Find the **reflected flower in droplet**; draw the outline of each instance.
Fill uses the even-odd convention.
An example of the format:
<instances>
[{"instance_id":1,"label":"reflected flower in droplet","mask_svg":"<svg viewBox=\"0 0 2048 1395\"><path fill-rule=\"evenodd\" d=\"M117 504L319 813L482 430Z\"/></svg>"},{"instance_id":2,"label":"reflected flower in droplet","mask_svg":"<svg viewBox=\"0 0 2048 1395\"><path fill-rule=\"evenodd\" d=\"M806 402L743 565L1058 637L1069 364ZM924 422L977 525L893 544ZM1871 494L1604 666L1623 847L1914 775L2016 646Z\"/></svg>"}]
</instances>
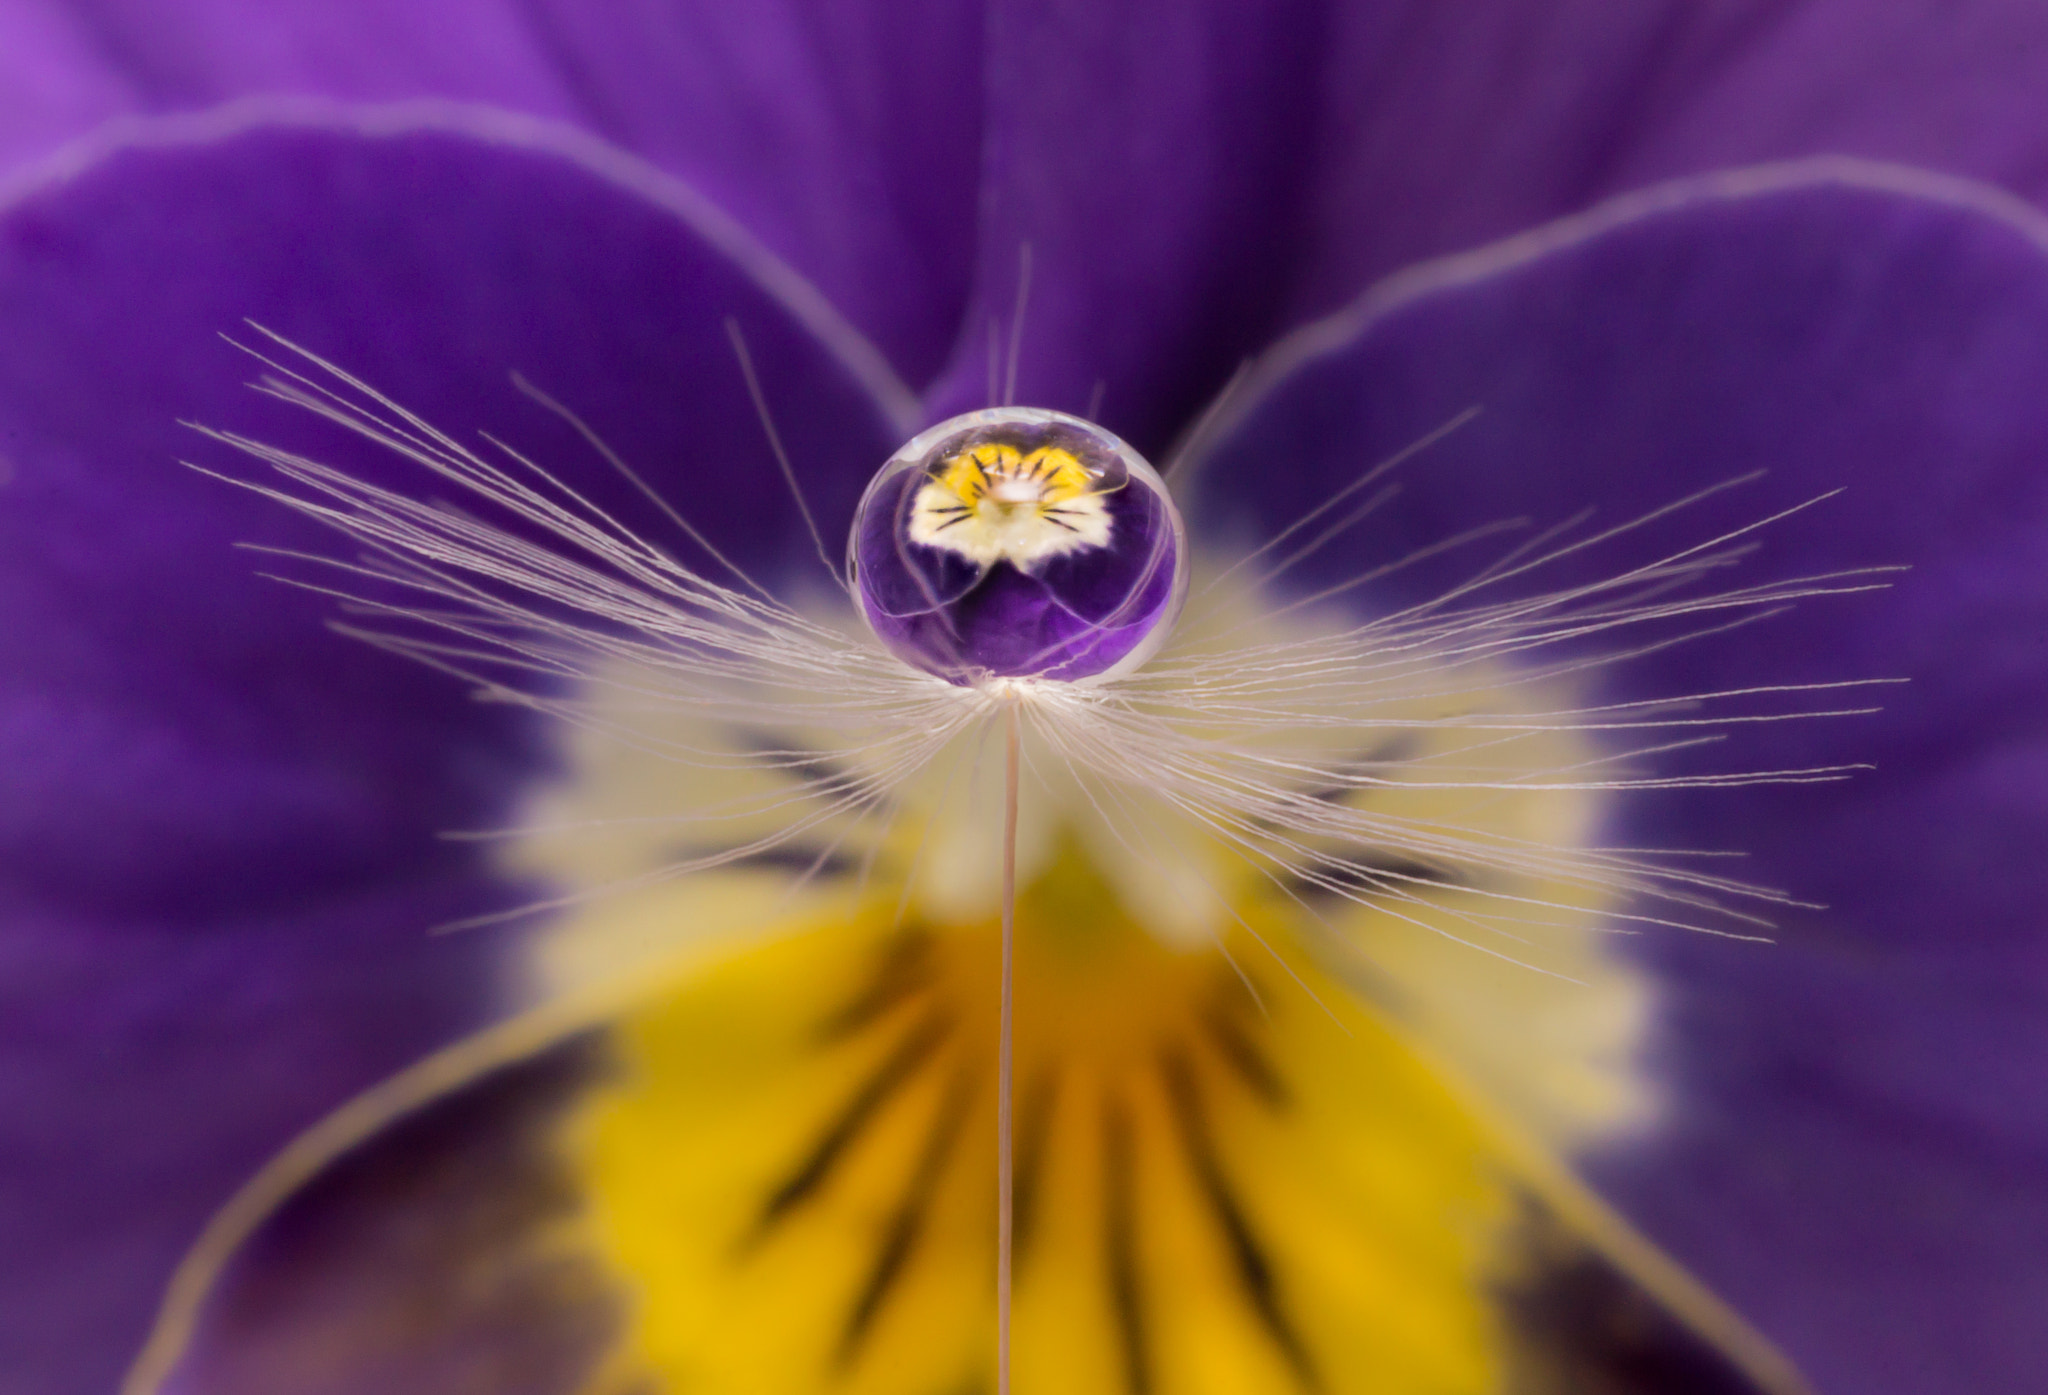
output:
<instances>
[{"instance_id":1,"label":"reflected flower in droplet","mask_svg":"<svg viewBox=\"0 0 2048 1395\"><path fill-rule=\"evenodd\" d=\"M848 565L863 616L881 640L908 663L960 683L992 677L1047 677L1068 681L1136 668L1164 642L1184 596L1188 551L1178 511L1153 468L1115 436L1078 418L1036 409L999 408L952 418L915 437L882 468L863 497L854 525Z\"/></svg>"}]
</instances>

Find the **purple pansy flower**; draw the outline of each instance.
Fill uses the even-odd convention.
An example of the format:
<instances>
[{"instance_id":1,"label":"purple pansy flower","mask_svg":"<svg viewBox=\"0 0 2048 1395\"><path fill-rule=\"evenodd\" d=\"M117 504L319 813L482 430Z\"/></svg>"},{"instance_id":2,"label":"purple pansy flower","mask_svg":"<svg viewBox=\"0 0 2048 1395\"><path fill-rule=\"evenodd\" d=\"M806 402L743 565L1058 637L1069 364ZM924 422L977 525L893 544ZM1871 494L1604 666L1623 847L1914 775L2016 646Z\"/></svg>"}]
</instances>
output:
<instances>
[{"instance_id":1,"label":"purple pansy flower","mask_svg":"<svg viewBox=\"0 0 2048 1395\"><path fill-rule=\"evenodd\" d=\"M456 437L501 432L636 530L659 535L662 515L506 375L541 384L755 574L796 576L813 546L762 472L766 448L724 326L735 321L816 514L842 529L873 472L921 427L987 403L990 322L1008 323L1026 244L1033 277L1015 371L1018 401L1093 417L1155 461L1206 422L1189 523L1218 543L1268 535L1477 403L1355 543L1308 558L1289 584L1308 591L1501 517L1631 519L1740 474L1769 471L1645 540L1683 548L1843 485L1844 496L1759 535L1780 575L1911 565L1889 593L1814 605L1640 658L1605 700L1902 675L1875 716L1743 728L1741 769L1873 763L1856 781L1627 795L1603 842L1746 851L1739 878L1826 908L1774 907L1775 947L1656 930L1620 956L1651 991L1656 1117L1579 1159L1615 1206L1828 1391L2027 1391L2046 1368L2048 968L2035 893L2048 626L2048 220L2036 211L2048 20L2009 4L1934 16L1846 3L1738 9L1383 5L597 6L203 6L171 28L123 8L16 1L0 13L0 1016L1 1386L69 1395L114 1389L148 1336L167 1281L216 1211L271 1162L202 1304L167 1390L579 1390L619 1340L615 1286L580 1257L501 1246L576 1209L542 1139L614 1061L602 1027L511 1041L487 1033L534 1004L533 929L424 933L548 894L457 830L503 826L575 765L559 728L326 626L331 601L259 580L246 544L335 555L332 536L277 505L175 466L205 449L180 420L233 428L419 494L398 460L246 393L247 359L216 337L250 319L322 354ZM1541 1368L1582 1355L1622 1389L1758 1389L1631 1283L1572 1249L1492 1296ZM487 1043L429 1109L331 1111L461 1041ZM1281 1366L1312 1388L1327 1365L1282 1306L1258 1309ZM1429 560L1376 581L1364 605L1394 611L1455 577ZM1673 751L1658 773L1729 769L1709 752ZM1129 1385L1165 1359L1124 1335Z\"/></svg>"}]
</instances>

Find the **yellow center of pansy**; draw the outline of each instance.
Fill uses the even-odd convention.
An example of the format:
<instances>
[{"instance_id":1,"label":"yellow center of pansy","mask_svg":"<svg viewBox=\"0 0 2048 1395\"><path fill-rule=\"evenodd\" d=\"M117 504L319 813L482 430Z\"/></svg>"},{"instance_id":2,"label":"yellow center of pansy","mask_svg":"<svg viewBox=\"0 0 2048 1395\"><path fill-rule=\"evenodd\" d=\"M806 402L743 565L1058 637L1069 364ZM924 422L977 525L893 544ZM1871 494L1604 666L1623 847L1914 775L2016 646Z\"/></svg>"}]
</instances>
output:
<instances>
[{"instance_id":1,"label":"yellow center of pansy","mask_svg":"<svg viewBox=\"0 0 2048 1395\"><path fill-rule=\"evenodd\" d=\"M912 542L953 552L985 567L1001 560L1023 567L1066 553L1102 547L1110 538L1111 518L1093 475L1073 453L1054 446L1025 451L1012 444L990 442L977 445L943 461L914 495L908 533Z\"/></svg>"},{"instance_id":2,"label":"yellow center of pansy","mask_svg":"<svg viewBox=\"0 0 2048 1395\"><path fill-rule=\"evenodd\" d=\"M1542 859L1431 867L1362 847L1308 881L1248 857L1187 811L1129 789L1108 796L1029 738L1018 856L1015 1388L1019 1395L1245 1395L1290 1391L1449 1395L1503 1389L1516 1345L1497 1295L1516 1267L1525 1186L1467 1093L1475 1082L1519 1128L1560 1148L1640 1124L1652 1107L1631 1055L1648 1008L1641 981L1601 948L1609 896ZM602 894L541 943L535 972L553 994L623 984L639 1005L614 1018L615 1069L583 1098L560 1142L584 1210L578 1238L621 1294L622 1331L589 1395L640 1391L932 1395L991 1389L995 1322L998 806L979 729L869 812L818 821L798 843L676 881L639 879L720 839L741 848L801 807L792 793L850 786L858 758L720 762L736 731L697 719L656 731L629 674L571 748L571 778L535 814L520 865ZM1433 679L1413 702L1388 701L1303 736L1303 760L1356 751L1377 772L1342 801L1424 835L1453 830L1507 850L1583 845L1597 822L1597 796L1568 778L1590 755L1575 732L1466 730L1455 717L1516 700L1471 684L1443 697ZM1266 615L1247 589L1200 589L1175 654L1235 635L1316 632L1316 617ZM795 749L796 736L754 737L750 748ZM1358 733L1393 722L1399 742Z\"/></svg>"},{"instance_id":3,"label":"yellow center of pansy","mask_svg":"<svg viewBox=\"0 0 2048 1395\"><path fill-rule=\"evenodd\" d=\"M1492 1240L1512 1211L1480 1136L1456 1100L1351 995L1295 956L1276 966L1242 930L1216 948L1171 948L1130 920L1077 846L1060 849L1021 898L1018 920L1016 1388L1019 1392L1487 1391L1496 1385L1499 1341L1485 1295ZM619 1027L618 1072L586 1102L567 1145L588 1200L591 1241L628 1294L628 1337L609 1378L676 1391L942 1393L983 1388L993 1359L995 925L897 922L893 898L875 897L850 919L812 926L727 958Z\"/></svg>"}]
</instances>

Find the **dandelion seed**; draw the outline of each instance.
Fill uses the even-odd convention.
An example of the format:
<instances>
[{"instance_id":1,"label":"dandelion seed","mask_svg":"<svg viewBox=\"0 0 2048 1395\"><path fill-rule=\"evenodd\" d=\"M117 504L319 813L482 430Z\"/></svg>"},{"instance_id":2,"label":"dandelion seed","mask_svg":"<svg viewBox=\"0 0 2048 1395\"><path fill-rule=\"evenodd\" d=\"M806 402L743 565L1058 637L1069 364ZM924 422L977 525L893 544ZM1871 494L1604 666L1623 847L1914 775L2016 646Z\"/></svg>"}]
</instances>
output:
<instances>
[{"instance_id":1,"label":"dandelion seed","mask_svg":"<svg viewBox=\"0 0 2048 1395\"><path fill-rule=\"evenodd\" d=\"M674 499L675 551L639 534L506 444L464 445L327 363L279 340L261 389L399 453L456 501L378 487L302 455L210 430L275 473L242 483L357 540L358 558L315 558L361 634L562 722L579 774L503 837L510 856L565 885L537 970L559 993L603 981L670 995L620 1030L639 1073L582 1119L568 1144L593 1198L592 1246L635 1284L637 1317L605 1380L710 1372L738 1388L804 1390L831 1376L877 1392L982 1380L989 1367L1027 1389L1180 1390L1193 1370L1230 1372L1235 1390L1485 1389L1503 1343L1482 1293L1487 1243L1409 1223L1446 1207L1512 1224L1458 1160L1501 1148L1387 1033L1383 1012L1452 1047L1456 1068L1518 1104L1523 1125L1555 1142L1640 1121L1654 1106L1626 1059L1644 1011L1639 990L1596 947L1606 929L1661 925L1753 936L1790 896L1702 870L1688 855L1597 847L1601 803L1622 790L1843 778L1841 766L1658 777L1653 759L1749 723L1861 710L1835 701L1847 684L1734 687L1616 703L1586 698L1588 674L1810 598L1883 584L1869 571L1715 586L1745 556L1754 527L1620 564L1601 581L1543 589L1546 567L1626 540L1697 499L1605 527L1486 525L1429 552L1499 548L1432 600L1360 618L1354 584L1289 595L1289 569L1372 514L1383 470L1370 471L1252 555L1200 557L1158 472L1101 427L1050 410L994 408L932 426L881 466L853 523L843 593L794 604L711 548ZM1739 1322L1668 1275L1657 1294L1766 1389L1796 1388ZM1323 1166L1397 1105L1429 1139L1389 1172ZM1245 1188L1251 1175L1287 1178L1310 1202ZM996 1302L975 1277L993 1240ZM1417 559L1382 559L1365 581Z\"/></svg>"}]
</instances>

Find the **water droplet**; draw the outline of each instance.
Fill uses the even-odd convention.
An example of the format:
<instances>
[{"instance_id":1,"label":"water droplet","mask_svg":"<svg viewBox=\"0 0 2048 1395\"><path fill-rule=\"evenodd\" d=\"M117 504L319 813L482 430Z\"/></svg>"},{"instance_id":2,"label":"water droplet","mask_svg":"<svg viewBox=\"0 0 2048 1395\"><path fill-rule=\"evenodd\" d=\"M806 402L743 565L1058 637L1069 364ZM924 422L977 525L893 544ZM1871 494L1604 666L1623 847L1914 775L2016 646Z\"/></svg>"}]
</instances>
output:
<instances>
[{"instance_id":1,"label":"water droplet","mask_svg":"<svg viewBox=\"0 0 2048 1395\"><path fill-rule=\"evenodd\" d=\"M1184 598L1187 567L1184 525L1157 472L1127 444L1092 422L1045 409L1003 408L968 413L934 426L908 442L877 472L856 515L848 556L857 599L867 623L890 650L913 666L964 686L992 678L1034 677L1072 681L1130 671L1157 650Z\"/></svg>"}]
</instances>

